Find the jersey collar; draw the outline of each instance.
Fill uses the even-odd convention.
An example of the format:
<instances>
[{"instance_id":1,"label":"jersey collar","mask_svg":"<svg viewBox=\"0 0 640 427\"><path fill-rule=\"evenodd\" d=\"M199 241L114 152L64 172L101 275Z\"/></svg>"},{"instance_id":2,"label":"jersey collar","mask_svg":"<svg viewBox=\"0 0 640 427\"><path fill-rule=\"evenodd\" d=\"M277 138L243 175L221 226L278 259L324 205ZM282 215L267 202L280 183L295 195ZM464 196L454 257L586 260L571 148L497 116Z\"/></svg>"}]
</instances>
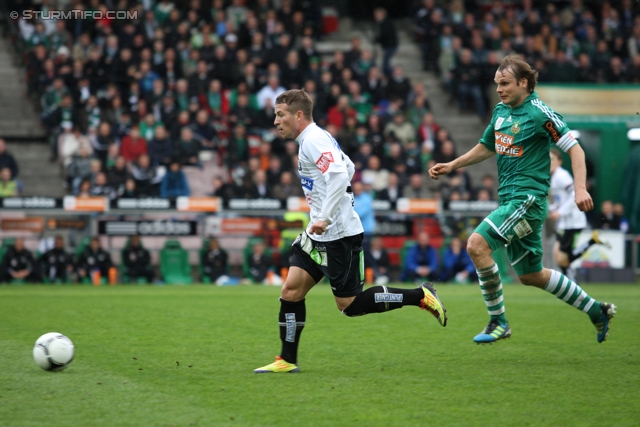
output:
<instances>
[{"instance_id":1,"label":"jersey collar","mask_svg":"<svg viewBox=\"0 0 640 427\"><path fill-rule=\"evenodd\" d=\"M314 123L316 122L311 122L295 139L300 145L307 133L308 133L312 130L311 129L316 127L318 126Z\"/></svg>"}]
</instances>

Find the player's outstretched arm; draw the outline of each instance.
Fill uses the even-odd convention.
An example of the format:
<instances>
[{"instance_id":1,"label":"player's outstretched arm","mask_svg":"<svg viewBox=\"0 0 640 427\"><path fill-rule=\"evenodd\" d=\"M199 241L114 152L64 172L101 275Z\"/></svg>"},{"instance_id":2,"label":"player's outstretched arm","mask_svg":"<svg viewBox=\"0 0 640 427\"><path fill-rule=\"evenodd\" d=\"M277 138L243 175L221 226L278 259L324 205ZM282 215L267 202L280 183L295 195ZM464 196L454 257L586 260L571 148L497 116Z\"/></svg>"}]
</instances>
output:
<instances>
[{"instance_id":1,"label":"player's outstretched arm","mask_svg":"<svg viewBox=\"0 0 640 427\"><path fill-rule=\"evenodd\" d=\"M494 155L495 153L486 148L483 144L478 144L466 153L452 161L447 163L438 163L428 170L429 176L436 181L440 175L446 175L459 168L462 167L475 164L483 161Z\"/></svg>"},{"instance_id":2,"label":"player's outstretched arm","mask_svg":"<svg viewBox=\"0 0 640 427\"><path fill-rule=\"evenodd\" d=\"M586 168L585 155L583 150L579 144L574 144L567 152L571 159L573 175L574 177L575 202L581 211L589 211L593 209L594 205L592 198L586 189Z\"/></svg>"}]
</instances>

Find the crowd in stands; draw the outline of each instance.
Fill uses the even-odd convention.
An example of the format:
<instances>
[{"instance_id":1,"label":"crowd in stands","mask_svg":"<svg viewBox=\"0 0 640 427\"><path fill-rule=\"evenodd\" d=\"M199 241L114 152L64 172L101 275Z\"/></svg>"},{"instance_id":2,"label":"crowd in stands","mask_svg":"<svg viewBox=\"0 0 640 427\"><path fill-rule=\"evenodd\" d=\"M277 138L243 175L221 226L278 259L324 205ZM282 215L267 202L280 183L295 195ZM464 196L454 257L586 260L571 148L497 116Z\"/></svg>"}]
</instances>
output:
<instances>
[{"instance_id":1,"label":"crowd in stands","mask_svg":"<svg viewBox=\"0 0 640 427\"><path fill-rule=\"evenodd\" d=\"M297 180L297 143L280 139L272 124L275 98L289 88L303 88L315 99L314 120L334 135L357 166L356 178L373 197L394 201L399 197L446 197L458 191L462 199L476 198L476 192L465 173L460 174L464 188L445 180L434 184L425 178L430 163L455 158L456 150L452 135L434 121L428 95L421 82L411 82L400 65L393 66L391 61L398 44L397 28L382 8L374 12L382 58L376 58L376 50L364 46L360 37L353 38L349 49L322 56L315 46L321 36L314 2L282 1L282 8L274 9L268 0L245 1L193 0L188 2L158 1L151 9L145 9L135 1L118 1L118 9L138 12L138 20L69 20L30 22L19 19L16 23L27 46L26 61L29 89L40 101L42 123L50 136L51 159L62 167L69 194L117 197L174 197L191 194L184 168L202 167L202 152L211 152L225 170L210 183L210 194L224 199L302 196ZM104 10L106 2L95 0L90 7ZM55 2L44 1L41 8L52 10ZM83 8L82 2L75 1L72 8Z\"/></svg>"},{"instance_id":2,"label":"crowd in stands","mask_svg":"<svg viewBox=\"0 0 640 427\"><path fill-rule=\"evenodd\" d=\"M486 118L492 104L487 89L492 84L497 65L503 56L513 51L520 53L539 73L539 82L544 83L640 84L640 9L634 0L608 1L577 0L549 2L526 0L520 2L490 1L476 4L474 10L464 10L470 2L455 0L448 2L446 7L439 7L444 3L433 0L423 0L414 12L414 32L423 54L423 66L436 72L462 110L473 105L480 118Z\"/></svg>"}]
</instances>

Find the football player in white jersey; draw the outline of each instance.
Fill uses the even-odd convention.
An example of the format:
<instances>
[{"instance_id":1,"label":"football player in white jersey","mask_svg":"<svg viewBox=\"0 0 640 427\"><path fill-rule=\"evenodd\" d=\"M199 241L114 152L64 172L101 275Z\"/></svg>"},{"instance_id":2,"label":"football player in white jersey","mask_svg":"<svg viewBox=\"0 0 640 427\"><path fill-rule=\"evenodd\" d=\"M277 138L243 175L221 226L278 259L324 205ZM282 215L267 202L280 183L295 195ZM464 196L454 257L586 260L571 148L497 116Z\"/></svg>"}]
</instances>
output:
<instances>
[{"instance_id":1,"label":"football player in white jersey","mask_svg":"<svg viewBox=\"0 0 640 427\"><path fill-rule=\"evenodd\" d=\"M432 285L428 282L416 289L398 289L385 286L375 286L363 291L364 279L364 270L362 246L363 228L360 219L353 209L353 196L349 183L356 171L353 162L342 152L338 143L330 134L316 125L312 119L313 101L305 91L293 89L283 93L276 100L274 123L282 138L296 140L299 144L299 161L298 168L304 193L310 208L310 221L306 230L294 241L289 273L281 291L279 319L280 338L282 343L282 352L272 364L253 370L257 373L275 373L298 372L297 355L300 336L306 320L305 296L325 275L328 279L338 308L349 317L388 311L408 305L414 305L430 312L442 326L446 326L446 312Z\"/></svg>"},{"instance_id":2,"label":"football player in white jersey","mask_svg":"<svg viewBox=\"0 0 640 427\"><path fill-rule=\"evenodd\" d=\"M564 274L574 281L570 266L573 261L582 256L589 247L595 244L610 245L600 238L596 229L593 233L590 240L575 248L575 242L581 231L588 226L585 213L580 210L575 202L574 180L568 171L562 167L562 156L558 150L550 149L550 155L551 161L550 166L551 178L550 191L553 201L549 206L549 219L556 221L556 241L554 247L554 259Z\"/></svg>"}]
</instances>

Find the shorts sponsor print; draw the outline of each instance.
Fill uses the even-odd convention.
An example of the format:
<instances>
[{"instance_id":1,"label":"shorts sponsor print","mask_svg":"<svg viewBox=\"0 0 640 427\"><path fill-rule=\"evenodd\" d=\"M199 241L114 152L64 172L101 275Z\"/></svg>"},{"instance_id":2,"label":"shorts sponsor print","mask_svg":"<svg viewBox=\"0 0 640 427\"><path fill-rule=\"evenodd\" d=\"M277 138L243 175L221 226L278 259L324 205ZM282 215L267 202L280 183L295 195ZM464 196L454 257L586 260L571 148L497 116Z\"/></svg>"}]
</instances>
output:
<instances>
[{"instance_id":1,"label":"shorts sponsor print","mask_svg":"<svg viewBox=\"0 0 640 427\"><path fill-rule=\"evenodd\" d=\"M521 198L516 198L505 202L485 218L475 231L483 236L493 251L506 245L508 257L514 269L518 275L538 272L542 270L542 229L547 213L547 198L531 195Z\"/></svg>"}]
</instances>

